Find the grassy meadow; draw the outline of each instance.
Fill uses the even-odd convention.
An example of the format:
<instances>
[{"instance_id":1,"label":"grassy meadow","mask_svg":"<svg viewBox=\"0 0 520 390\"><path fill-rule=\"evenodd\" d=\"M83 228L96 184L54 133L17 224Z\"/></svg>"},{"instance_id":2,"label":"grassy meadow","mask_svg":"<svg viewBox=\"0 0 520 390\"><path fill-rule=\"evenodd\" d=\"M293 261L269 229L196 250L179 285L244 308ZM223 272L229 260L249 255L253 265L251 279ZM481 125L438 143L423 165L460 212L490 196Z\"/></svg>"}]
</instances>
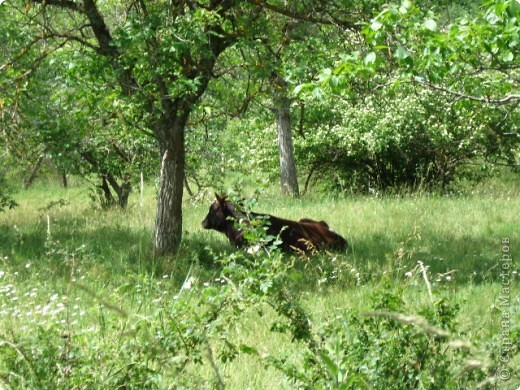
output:
<instances>
[{"instance_id":1,"label":"grassy meadow","mask_svg":"<svg viewBox=\"0 0 520 390\"><path fill-rule=\"evenodd\" d=\"M266 364L267 357L281 357L300 365L305 344L292 341L289 333L271 331L278 314L266 303L257 303L253 311L243 302L243 312L230 314L235 321L220 323L221 333L201 331L202 347L192 347L194 356L184 356L177 351L187 350L193 331L208 308L200 303L200 296L208 293L207 286L225 282L217 258L231 257L235 252L222 234L202 230L201 223L211 202L211 197L195 202L185 199L183 245L177 258L156 258L150 249L155 208L154 188L147 188L142 198L134 192L127 212L97 209L89 198L87 189L77 184L66 190L52 183L41 183L16 195L17 209L0 212L0 388L187 388L276 389L297 387L295 383L274 365ZM401 300L399 311L411 316L422 316L423 311L441 300L456 308L450 335L468 349L468 364L488 370L481 388L516 389L520 383L519 335L520 299L516 261L520 249L520 189L516 186L500 187L488 184L464 195L442 197L425 195L328 197L312 194L297 200L280 198L275 191L262 193L254 210L292 219L307 217L325 221L350 242L347 254L331 254L291 259L300 276L292 286L297 292L299 301L316 328L351 312L363 313L374 309L374 297L384 291L397 291ZM507 306L503 305L502 257L506 250L514 258L508 270ZM256 347L253 354L245 347L226 360L224 352L231 342ZM504 330L516 345L509 351L500 350ZM366 373L363 388L375 388ZM500 355L508 358L507 364L500 363ZM460 367L459 376L467 375L464 367ZM507 324L503 323L505 310L509 315ZM341 387L332 381L329 388ZM428 388L443 388L431 383Z\"/></svg>"}]
</instances>

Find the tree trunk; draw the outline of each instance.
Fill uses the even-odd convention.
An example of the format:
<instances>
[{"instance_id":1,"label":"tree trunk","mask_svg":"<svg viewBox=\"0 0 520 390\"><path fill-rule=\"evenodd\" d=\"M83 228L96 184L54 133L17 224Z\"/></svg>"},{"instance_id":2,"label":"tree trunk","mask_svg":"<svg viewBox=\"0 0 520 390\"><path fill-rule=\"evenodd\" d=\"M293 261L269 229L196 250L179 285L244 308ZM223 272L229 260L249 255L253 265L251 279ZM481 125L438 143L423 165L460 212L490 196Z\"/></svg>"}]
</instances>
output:
<instances>
[{"instance_id":1,"label":"tree trunk","mask_svg":"<svg viewBox=\"0 0 520 390\"><path fill-rule=\"evenodd\" d=\"M154 236L154 250L157 255L177 254L182 237L182 205L185 161L185 152L184 135L185 125L189 114L189 110L177 110L166 103L167 108L162 121L159 140L161 161L159 188L157 203L157 211Z\"/></svg>"},{"instance_id":2,"label":"tree trunk","mask_svg":"<svg viewBox=\"0 0 520 390\"><path fill-rule=\"evenodd\" d=\"M68 188L68 181L67 174L66 172L62 172L60 175L61 179L61 183L63 187L64 188Z\"/></svg>"},{"instance_id":3,"label":"tree trunk","mask_svg":"<svg viewBox=\"0 0 520 390\"><path fill-rule=\"evenodd\" d=\"M129 197L132 187L131 188L130 175L128 174L124 174L121 180L121 185L118 183L116 178L110 173L105 173L104 176L116 194L118 199L117 203L121 209L121 210L125 210L127 206ZM115 204L115 201L112 203Z\"/></svg>"},{"instance_id":4,"label":"tree trunk","mask_svg":"<svg viewBox=\"0 0 520 390\"><path fill-rule=\"evenodd\" d=\"M47 153L47 148L45 148L42 152L31 170L30 174L28 175L24 181L24 189L28 189L32 184L36 178L38 174L45 157L46 151Z\"/></svg>"},{"instance_id":5,"label":"tree trunk","mask_svg":"<svg viewBox=\"0 0 520 390\"><path fill-rule=\"evenodd\" d=\"M280 169L281 188L282 194L297 197L299 196L299 190L292 138L292 133L290 111L291 100L286 95L287 86L285 82L278 81L275 87L279 88L274 94L274 113L275 113L278 138Z\"/></svg>"},{"instance_id":6,"label":"tree trunk","mask_svg":"<svg viewBox=\"0 0 520 390\"><path fill-rule=\"evenodd\" d=\"M102 207L107 208L113 207L116 203L116 202L111 192L109 184L106 175L101 175L102 182L99 188L102 190L104 198L102 197L100 198L100 202L102 206Z\"/></svg>"},{"instance_id":7,"label":"tree trunk","mask_svg":"<svg viewBox=\"0 0 520 390\"><path fill-rule=\"evenodd\" d=\"M128 203L129 196L131 192L131 182L130 184L129 179L128 177L122 184L120 188L120 192L118 195L119 201L119 205L122 210L126 210Z\"/></svg>"}]
</instances>

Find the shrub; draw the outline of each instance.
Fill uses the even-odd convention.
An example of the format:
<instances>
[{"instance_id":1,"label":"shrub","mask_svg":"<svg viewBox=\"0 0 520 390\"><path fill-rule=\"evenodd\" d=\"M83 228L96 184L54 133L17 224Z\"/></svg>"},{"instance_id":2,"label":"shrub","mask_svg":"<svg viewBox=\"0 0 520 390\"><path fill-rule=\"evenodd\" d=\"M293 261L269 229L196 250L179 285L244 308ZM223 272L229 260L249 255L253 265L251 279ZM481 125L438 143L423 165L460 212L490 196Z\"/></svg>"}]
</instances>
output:
<instances>
[{"instance_id":1,"label":"shrub","mask_svg":"<svg viewBox=\"0 0 520 390\"><path fill-rule=\"evenodd\" d=\"M408 188L413 189L445 189L456 180L464 177L474 179L490 173L495 162L514 164L518 137L511 136L517 116L504 113L499 110L465 103L451 102L427 90L413 89L406 86L399 86L392 90L368 96L356 102L336 102L328 122L324 121L318 126L296 142L296 152L299 163L307 168L310 175L328 182L331 187L341 190L367 191Z\"/></svg>"},{"instance_id":2,"label":"shrub","mask_svg":"<svg viewBox=\"0 0 520 390\"><path fill-rule=\"evenodd\" d=\"M375 293L372 298L372 311L363 313L355 312L346 312L332 319L313 333L319 342L311 348L306 349L302 354L301 364L297 365L288 356L280 358L269 357L270 364L282 371L301 388L336 388L347 389L370 388L400 389L407 388L438 389L473 388L486 379L492 372L485 361L475 358L469 343L455 340L456 331L454 321L457 310L443 300L439 300L426 314L436 320L431 323L421 316L401 314L405 308L399 292L384 289Z\"/></svg>"}]
</instances>

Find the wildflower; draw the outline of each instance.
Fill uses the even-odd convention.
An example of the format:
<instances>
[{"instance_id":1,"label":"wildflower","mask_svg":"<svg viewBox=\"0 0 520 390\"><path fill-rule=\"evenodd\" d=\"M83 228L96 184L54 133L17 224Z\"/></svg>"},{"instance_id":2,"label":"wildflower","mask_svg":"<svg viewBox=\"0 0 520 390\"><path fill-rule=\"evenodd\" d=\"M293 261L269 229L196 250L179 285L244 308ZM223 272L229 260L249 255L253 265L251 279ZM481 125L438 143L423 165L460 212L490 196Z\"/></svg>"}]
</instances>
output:
<instances>
[{"instance_id":1,"label":"wildflower","mask_svg":"<svg viewBox=\"0 0 520 390\"><path fill-rule=\"evenodd\" d=\"M65 306L63 305L57 305L57 307L54 312L53 314L57 314L65 310Z\"/></svg>"},{"instance_id":2,"label":"wildflower","mask_svg":"<svg viewBox=\"0 0 520 390\"><path fill-rule=\"evenodd\" d=\"M414 274L410 271L409 271L405 273L405 276L409 278L411 278L413 275Z\"/></svg>"},{"instance_id":3,"label":"wildflower","mask_svg":"<svg viewBox=\"0 0 520 390\"><path fill-rule=\"evenodd\" d=\"M257 253L260 249L260 246L258 245L253 246L255 247L251 247L247 249L247 253L253 255Z\"/></svg>"},{"instance_id":4,"label":"wildflower","mask_svg":"<svg viewBox=\"0 0 520 390\"><path fill-rule=\"evenodd\" d=\"M49 305L45 305L42 309L42 313L40 314L45 315L49 315L50 313L51 306Z\"/></svg>"},{"instance_id":5,"label":"wildflower","mask_svg":"<svg viewBox=\"0 0 520 390\"><path fill-rule=\"evenodd\" d=\"M183 285L183 289L189 290L196 282L196 278L194 277L190 277L185 281Z\"/></svg>"}]
</instances>

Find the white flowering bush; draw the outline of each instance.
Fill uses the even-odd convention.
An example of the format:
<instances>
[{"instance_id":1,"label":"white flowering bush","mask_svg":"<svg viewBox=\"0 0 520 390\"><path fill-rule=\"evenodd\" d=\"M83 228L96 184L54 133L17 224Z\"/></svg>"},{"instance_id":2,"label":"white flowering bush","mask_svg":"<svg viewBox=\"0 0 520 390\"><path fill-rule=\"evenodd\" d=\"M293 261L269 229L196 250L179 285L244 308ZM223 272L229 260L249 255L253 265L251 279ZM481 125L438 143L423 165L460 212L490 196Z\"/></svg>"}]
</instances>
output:
<instances>
[{"instance_id":1,"label":"white flowering bush","mask_svg":"<svg viewBox=\"0 0 520 390\"><path fill-rule=\"evenodd\" d=\"M498 161L515 162L515 149L519 143L517 137L507 137L519 115L512 114L504 118L501 110L482 108L447 100L426 89L401 86L381 93L368 95L354 103L347 101L335 101L329 120L312 131L307 132L305 138L298 138L296 149L299 163L317 178L329 179L337 189L362 191L410 188L415 189L446 188L456 180L468 177L472 178L490 171L492 164Z\"/></svg>"}]
</instances>

